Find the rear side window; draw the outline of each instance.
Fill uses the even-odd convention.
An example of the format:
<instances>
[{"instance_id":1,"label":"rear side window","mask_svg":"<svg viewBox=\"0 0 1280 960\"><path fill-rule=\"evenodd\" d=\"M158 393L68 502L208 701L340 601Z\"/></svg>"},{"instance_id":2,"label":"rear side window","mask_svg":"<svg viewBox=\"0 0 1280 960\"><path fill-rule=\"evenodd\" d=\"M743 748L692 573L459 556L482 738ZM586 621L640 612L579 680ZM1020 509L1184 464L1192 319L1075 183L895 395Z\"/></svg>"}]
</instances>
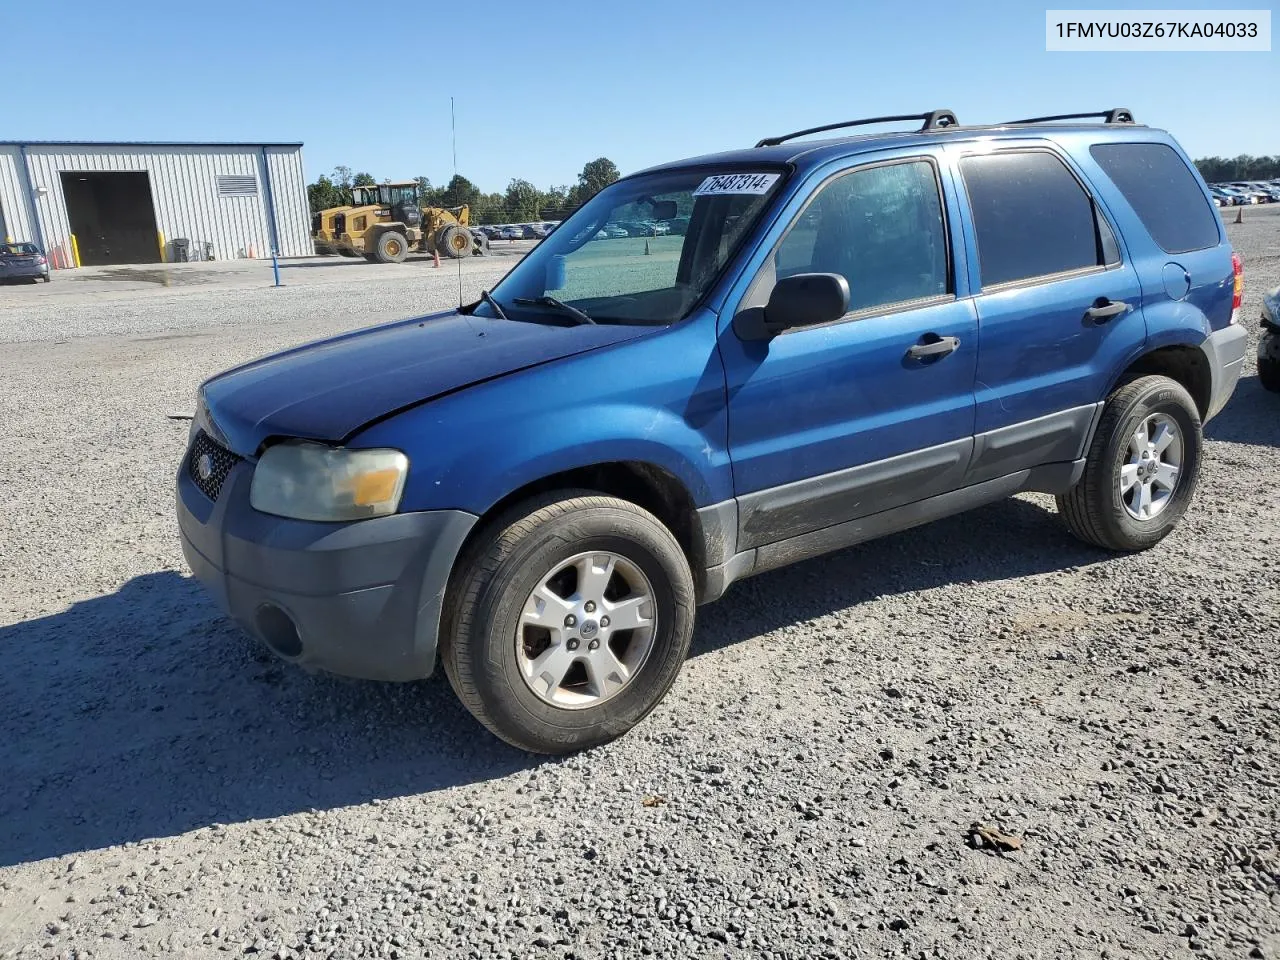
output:
<instances>
[{"instance_id":1,"label":"rear side window","mask_svg":"<svg viewBox=\"0 0 1280 960\"><path fill-rule=\"evenodd\" d=\"M1172 147L1157 143L1107 143L1094 145L1089 149L1095 160L1122 193L1157 244L1168 254L1184 253L1216 246L1220 241L1216 217L1191 170Z\"/></svg>"},{"instance_id":2,"label":"rear side window","mask_svg":"<svg viewBox=\"0 0 1280 960\"><path fill-rule=\"evenodd\" d=\"M935 169L931 162L921 160L887 164L856 170L828 182L797 219L775 252L775 268L778 279L799 273L824 272L841 274L847 279L851 313L945 295L949 292L949 259L946 230Z\"/></svg>"},{"instance_id":3,"label":"rear side window","mask_svg":"<svg viewBox=\"0 0 1280 960\"><path fill-rule=\"evenodd\" d=\"M1102 265L1109 259L1103 251L1092 201L1074 176L1056 156L1046 151L1009 151L962 158L960 167L972 210L977 241L981 279L984 287Z\"/></svg>"}]
</instances>

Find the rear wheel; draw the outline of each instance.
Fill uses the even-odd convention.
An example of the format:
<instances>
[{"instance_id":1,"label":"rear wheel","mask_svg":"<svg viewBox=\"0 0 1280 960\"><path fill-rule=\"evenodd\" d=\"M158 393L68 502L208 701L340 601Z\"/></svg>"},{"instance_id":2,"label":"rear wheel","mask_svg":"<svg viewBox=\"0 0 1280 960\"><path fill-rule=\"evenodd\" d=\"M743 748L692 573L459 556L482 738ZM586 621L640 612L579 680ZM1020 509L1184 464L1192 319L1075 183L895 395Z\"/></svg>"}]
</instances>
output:
<instances>
[{"instance_id":1,"label":"rear wheel","mask_svg":"<svg viewBox=\"0 0 1280 960\"><path fill-rule=\"evenodd\" d=\"M467 554L450 586L450 605L441 644L441 658L451 684L464 705L493 733L515 746L535 753L565 753L603 743L628 731L657 705L674 681L687 654L694 621L694 589L688 564L672 533L653 515L630 502L586 492L565 492L528 501L501 517Z\"/></svg>"},{"instance_id":2,"label":"rear wheel","mask_svg":"<svg viewBox=\"0 0 1280 960\"><path fill-rule=\"evenodd\" d=\"M1109 398L1089 450L1083 477L1071 491L1057 498L1058 508L1073 534L1089 543L1112 550L1133 551L1151 547L1170 533L1188 507L1196 488L1202 448L1202 429L1197 407L1183 386L1164 376L1145 376L1120 387Z\"/></svg>"},{"instance_id":3,"label":"rear wheel","mask_svg":"<svg viewBox=\"0 0 1280 960\"><path fill-rule=\"evenodd\" d=\"M406 258L408 251L408 243L404 235L396 231L387 231L378 235L374 244L374 259L380 263L400 263Z\"/></svg>"}]
</instances>

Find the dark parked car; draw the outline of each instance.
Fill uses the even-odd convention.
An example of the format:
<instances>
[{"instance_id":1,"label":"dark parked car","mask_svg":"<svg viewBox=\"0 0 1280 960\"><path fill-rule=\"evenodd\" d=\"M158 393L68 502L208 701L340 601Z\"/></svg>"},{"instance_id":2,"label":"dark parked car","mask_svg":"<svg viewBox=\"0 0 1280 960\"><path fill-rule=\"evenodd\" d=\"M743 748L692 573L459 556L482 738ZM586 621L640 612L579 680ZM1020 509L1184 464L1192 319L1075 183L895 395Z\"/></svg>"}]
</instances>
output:
<instances>
[{"instance_id":1,"label":"dark parked car","mask_svg":"<svg viewBox=\"0 0 1280 960\"><path fill-rule=\"evenodd\" d=\"M36 244L27 242L0 243L0 280L25 279L50 281L50 274L47 258Z\"/></svg>"},{"instance_id":2,"label":"dark parked car","mask_svg":"<svg viewBox=\"0 0 1280 960\"><path fill-rule=\"evenodd\" d=\"M762 140L757 147L670 163L617 180L590 199L474 303L289 349L216 375L199 388L188 451L177 472L176 512L186 561L227 613L286 660L360 678L413 681L442 669L464 705L492 732L525 750L564 754L624 735L666 696L687 657L699 605L718 600L735 581L1027 491L1054 495L1067 529L1096 548L1131 552L1155 547L1193 506L1198 482L1221 483L1201 430L1233 395L1249 336L1239 321L1243 275L1204 183L1173 137L1118 110L966 128L947 110L914 116L916 130L792 143L810 130ZM671 260L643 261L636 244L590 243L641 205L669 224L688 209L687 230L662 244ZM806 666L780 641L768 695L796 695L785 675ZM1155 558L1149 603L1158 615L1162 590L1178 590ZM1034 552L1058 549L1037 527ZM1004 544L975 541L974 550L998 553ZM732 722L710 710L702 724Z\"/></svg>"}]
</instances>

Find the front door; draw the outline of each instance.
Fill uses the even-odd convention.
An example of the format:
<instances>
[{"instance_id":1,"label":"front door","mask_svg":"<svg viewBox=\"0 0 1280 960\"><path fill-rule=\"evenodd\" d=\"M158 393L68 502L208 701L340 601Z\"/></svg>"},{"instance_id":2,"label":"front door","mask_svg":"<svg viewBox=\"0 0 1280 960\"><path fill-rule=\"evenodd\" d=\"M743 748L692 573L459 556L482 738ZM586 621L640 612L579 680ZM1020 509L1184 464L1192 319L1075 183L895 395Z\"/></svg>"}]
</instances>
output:
<instances>
[{"instance_id":1,"label":"front door","mask_svg":"<svg viewBox=\"0 0 1280 960\"><path fill-rule=\"evenodd\" d=\"M751 284L741 306L764 304L776 279L800 273L841 273L851 292L850 310L841 320L819 327L790 330L767 341L743 340L727 325L720 338L729 395L729 447L740 510L739 549L771 543L959 487L973 443L977 325L972 300L956 297L957 264L950 240L952 212L943 193L944 174L934 156L907 156L867 163L832 174L796 211Z\"/></svg>"}]
</instances>

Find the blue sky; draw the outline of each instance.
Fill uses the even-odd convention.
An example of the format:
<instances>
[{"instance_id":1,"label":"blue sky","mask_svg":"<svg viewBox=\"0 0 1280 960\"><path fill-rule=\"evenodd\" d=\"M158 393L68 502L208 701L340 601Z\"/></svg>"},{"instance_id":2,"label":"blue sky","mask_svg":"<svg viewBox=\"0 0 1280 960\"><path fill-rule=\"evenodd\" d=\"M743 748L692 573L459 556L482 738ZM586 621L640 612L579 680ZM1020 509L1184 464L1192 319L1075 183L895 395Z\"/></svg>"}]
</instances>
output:
<instances>
[{"instance_id":1,"label":"blue sky","mask_svg":"<svg viewBox=\"0 0 1280 960\"><path fill-rule=\"evenodd\" d=\"M864 4L841 0L619 3L577 0L378 5L284 0L218 0L203 4L153 0L60 0L18 6L4 16L6 94L0 108L0 139L303 140L309 179L342 163L384 179L425 175L438 184L451 176L449 97L457 98L458 170L489 192L520 175L541 186L572 183L585 162L603 154L626 172L661 161L752 143L761 136L836 120L947 107L968 123L1124 105L1141 121L1169 128L1193 156L1280 153L1279 53L1046 53L1043 5L994 3L973 12L951 2ZM1198 8L1243 6L1198 1Z\"/></svg>"}]
</instances>

